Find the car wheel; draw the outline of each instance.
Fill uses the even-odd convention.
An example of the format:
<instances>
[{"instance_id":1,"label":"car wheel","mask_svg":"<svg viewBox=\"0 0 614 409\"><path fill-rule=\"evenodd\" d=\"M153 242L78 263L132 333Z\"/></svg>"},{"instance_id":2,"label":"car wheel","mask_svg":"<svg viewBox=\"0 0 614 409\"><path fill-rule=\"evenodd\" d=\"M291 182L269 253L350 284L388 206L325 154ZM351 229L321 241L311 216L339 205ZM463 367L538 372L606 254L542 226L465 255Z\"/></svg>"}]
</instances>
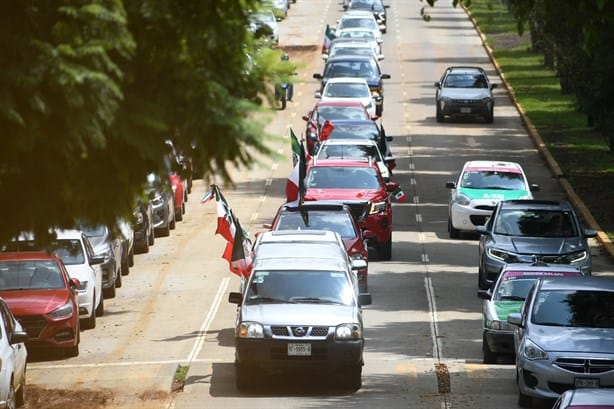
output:
<instances>
[{"instance_id":1,"label":"car wheel","mask_svg":"<svg viewBox=\"0 0 614 409\"><path fill-rule=\"evenodd\" d=\"M121 275L128 275L129 273L129 258L127 255L126 257L122 257L121 266Z\"/></svg>"},{"instance_id":2,"label":"car wheel","mask_svg":"<svg viewBox=\"0 0 614 409\"><path fill-rule=\"evenodd\" d=\"M122 282L123 270L120 265L120 267L119 271L116 272L116 276L114 284L115 288L121 288L123 283Z\"/></svg>"},{"instance_id":3,"label":"car wheel","mask_svg":"<svg viewBox=\"0 0 614 409\"><path fill-rule=\"evenodd\" d=\"M444 116L440 109L438 104L437 103L436 112L436 120L439 124L440 123L444 121Z\"/></svg>"},{"instance_id":4,"label":"car wheel","mask_svg":"<svg viewBox=\"0 0 614 409\"><path fill-rule=\"evenodd\" d=\"M80 326L84 329L94 329L96 326L96 311L93 311L90 317L86 318L80 320Z\"/></svg>"},{"instance_id":5,"label":"car wheel","mask_svg":"<svg viewBox=\"0 0 614 409\"><path fill-rule=\"evenodd\" d=\"M171 230L175 229L176 226L177 214L174 210L173 215L169 223L169 229Z\"/></svg>"},{"instance_id":6,"label":"car wheel","mask_svg":"<svg viewBox=\"0 0 614 409\"><path fill-rule=\"evenodd\" d=\"M5 408L16 408L16 396L13 384L13 380L11 378L10 384L5 403L6 404Z\"/></svg>"},{"instance_id":7,"label":"car wheel","mask_svg":"<svg viewBox=\"0 0 614 409\"><path fill-rule=\"evenodd\" d=\"M352 391L356 391L360 389L362 385L362 366L356 366L358 367L353 367L347 370L342 376L341 381L342 385L341 386L347 389Z\"/></svg>"},{"instance_id":8,"label":"car wheel","mask_svg":"<svg viewBox=\"0 0 614 409\"><path fill-rule=\"evenodd\" d=\"M480 267L480 269L478 271L478 288L481 290L487 290L489 287L485 281L483 276L485 276Z\"/></svg>"},{"instance_id":9,"label":"car wheel","mask_svg":"<svg viewBox=\"0 0 614 409\"><path fill-rule=\"evenodd\" d=\"M98 305L95 310L95 315L99 317L104 315L104 297L101 297ZM94 295L94 299L96 298Z\"/></svg>"},{"instance_id":10,"label":"car wheel","mask_svg":"<svg viewBox=\"0 0 614 409\"><path fill-rule=\"evenodd\" d=\"M128 266L130 267L134 266L134 245L130 250L128 257Z\"/></svg>"},{"instance_id":11,"label":"car wheel","mask_svg":"<svg viewBox=\"0 0 614 409\"><path fill-rule=\"evenodd\" d=\"M171 222L169 221L167 221L167 223L161 227L158 231L159 231L159 236L161 237L165 237L170 235L171 226ZM173 219L174 221L174 216Z\"/></svg>"},{"instance_id":12,"label":"car wheel","mask_svg":"<svg viewBox=\"0 0 614 409\"><path fill-rule=\"evenodd\" d=\"M182 221L183 219L183 211L184 205L182 204L183 205L179 208L175 210L175 220L178 221Z\"/></svg>"},{"instance_id":13,"label":"car wheel","mask_svg":"<svg viewBox=\"0 0 614 409\"><path fill-rule=\"evenodd\" d=\"M255 378L253 372L254 372L252 368L246 365L240 364L235 364L236 380L235 378L236 383L236 387L240 390L244 390L251 386L253 386Z\"/></svg>"},{"instance_id":14,"label":"car wheel","mask_svg":"<svg viewBox=\"0 0 614 409\"><path fill-rule=\"evenodd\" d=\"M392 238L388 240L388 241L382 244L378 244L376 250L377 248L377 253L379 261L380 260L387 261L391 259Z\"/></svg>"},{"instance_id":15,"label":"car wheel","mask_svg":"<svg viewBox=\"0 0 614 409\"><path fill-rule=\"evenodd\" d=\"M486 123L491 124L494 122L494 110L495 109L491 108L490 112L487 114L485 119L486 121Z\"/></svg>"},{"instance_id":16,"label":"car wheel","mask_svg":"<svg viewBox=\"0 0 614 409\"><path fill-rule=\"evenodd\" d=\"M486 340L486 336L484 334L483 336L483 344L482 348L483 352L483 363L486 364L493 364L497 363L498 359L498 354L495 353L491 351L488 344Z\"/></svg>"},{"instance_id":17,"label":"car wheel","mask_svg":"<svg viewBox=\"0 0 614 409\"><path fill-rule=\"evenodd\" d=\"M518 400L518 405L523 408L529 408L533 407L533 401L531 396L526 395L519 391Z\"/></svg>"},{"instance_id":18,"label":"car wheel","mask_svg":"<svg viewBox=\"0 0 614 409\"><path fill-rule=\"evenodd\" d=\"M451 219L449 217L448 222L448 227L449 237L452 239L458 239L460 236L460 231L457 229L456 229L453 227Z\"/></svg>"},{"instance_id":19,"label":"car wheel","mask_svg":"<svg viewBox=\"0 0 614 409\"><path fill-rule=\"evenodd\" d=\"M155 231L152 229L149 234L148 237L148 245L151 246L155 244ZM149 250L148 248L147 250Z\"/></svg>"},{"instance_id":20,"label":"car wheel","mask_svg":"<svg viewBox=\"0 0 614 409\"><path fill-rule=\"evenodd\" d=\"M135 248L134 252L137 254L148 253L149 251L149 245L150 237L152 236L148 236L143 240L142 244L140 243L136 243L135 241Z\"/></svg>"},{"instance_id":21,"label":"car wheel","mask_svg":"<svg viewBox=\"0 0 614 409\"><path fill-rule=\"evenodd\" d=\"M24 373L23 378L18 390L16 391L15 398L15 407L22 407L25 403L25 399L26 377L26 373L24 369Z\"/></svg>"},{"instance_id":22,"label":"car wheel","mask_svg":"<svg viewBox=\"0 0 614 409\"><path fill-rule=\"evenodd\" d=\"M103 297L106 298L115 298L116 294L116 289L115 285L112 285L108 287L103 289Z\"/></svg>"}]
</instances>

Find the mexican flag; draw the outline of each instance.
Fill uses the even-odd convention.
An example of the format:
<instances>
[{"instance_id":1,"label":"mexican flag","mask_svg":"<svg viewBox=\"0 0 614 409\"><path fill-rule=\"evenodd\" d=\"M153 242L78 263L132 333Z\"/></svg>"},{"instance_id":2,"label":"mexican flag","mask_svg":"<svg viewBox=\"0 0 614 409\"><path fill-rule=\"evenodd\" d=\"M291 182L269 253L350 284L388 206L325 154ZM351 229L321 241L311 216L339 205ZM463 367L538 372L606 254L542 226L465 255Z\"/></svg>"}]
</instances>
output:
<instances>
[{"instance_id":1,"label":"mexican flag","mask_svg":"<svg viewBox=\"0 0 614 409\"><path fill-rule=\"evenodd\" d=\"M335 38L335 35L328 24L327 23L322 49L322 54L327 54L329 49L332 42Z\"/></svg>"},{"instance_id":2,"label":"mexican flag","mask_svg":"<svg viewBox=\"0 0 614 409\"><path fill-rule=\"evenodd\" d=\"M303 143L298 141L298 139L291 128L290 129L294 168L288 178L286 185L286 196L287 202L302 201L305 193L305 188L304 181L306 174L306 157Z\"/></svg>"},{"instance_id":3,"label":"mexican flag","mask_svg":"<svg viewBox=\"0 0 614 409\"><path fill-rule=\"evenodd\" d=\"M404 202L407 200L407 196L404 192L399 186L397 189L392 192L392 196L399 202Z\"/></svg>"}]
</instances>

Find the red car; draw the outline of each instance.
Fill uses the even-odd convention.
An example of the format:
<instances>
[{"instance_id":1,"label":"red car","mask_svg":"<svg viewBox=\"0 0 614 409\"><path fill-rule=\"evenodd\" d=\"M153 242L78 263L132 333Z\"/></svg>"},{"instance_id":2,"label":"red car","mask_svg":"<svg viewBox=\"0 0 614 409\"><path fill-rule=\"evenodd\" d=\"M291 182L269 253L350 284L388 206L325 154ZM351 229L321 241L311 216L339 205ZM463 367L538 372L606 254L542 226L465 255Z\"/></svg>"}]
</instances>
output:
<instances>
[{"instance_id":1,"label":"red car","mask_svg":"<svg viewBox=\"0 0 614 409\"><path fill-rule=\"evenodd\" d=\"M359 222L360 229L371 231L374 237L368 238L368 243L376 249L378 258L382 260L389 260L391 256L392 232L392 208L389 194L400 186L395 182L384 182L376 163L369 161L330 160L318 160L311 162L307 170L305 200L335 200L339 201L350 200L370 201L369 214Z\"/></svg>"},{"instance_id":2,"label":"red car","mask_svg":"<svg viewBox=\"0 0 614 409\"><path fill-rule=\"evenodd\" d=\"M174 198L175 212L175 221L181 221L185 212L185 203L187 200L187 193L186 188L184 182L177 172L171 172L168 176L170 185L172 189Z\"/></svg>"},{"instance_id":3,"label":"red car","mask_svg":"<svg viewBox=\"0 0 614 409\"><path fill-rule=\"evenodd\" d=\"M369 232L364 234L360 228L350 206L364 208L368 201L355 201L350 204L339 201L315 201L313 202L304 202L300 207L296 204L285 204L280 207L271 226L271 230L302 230L306 229L319 230L328 230L336 232L341 236L349 256L353 259L359 259L368 262L368 252L364 237L369 236ZM360 293L367 293L368 267L357 271Z\"/></svg>"},{"instance_id":4,"label":"red car","mask_svg":"<svg viewBox=\"0 0 614 409\"><path fill-rule=\"evenodd\" d=\"M313 109L303 116L303 120L307 121L305 136L306 134L307 150L310 155L313 155L316 146L320 140L320 132L325 122L344 119L365 120L375 120L379 117L371 117L365 107L359 101L345 101L341 102L337 101L322 101L317 103Z\"/></svg>"},{"instance_id":5,"label":"red car","mask_svg":"<svg viewBox=\"0 0 614 409\"><path fill-rule=\"evenodd\" d=\"M57 256L39 252L9 252L0 254L0 295L6 302L15 316L30 337L26 344L28 348L47 347L59 348L68 356L77 356L79 352L79 310L77 289L80 283L76 278L70 278L63 263Z\"/></svg>"}]
</instances>

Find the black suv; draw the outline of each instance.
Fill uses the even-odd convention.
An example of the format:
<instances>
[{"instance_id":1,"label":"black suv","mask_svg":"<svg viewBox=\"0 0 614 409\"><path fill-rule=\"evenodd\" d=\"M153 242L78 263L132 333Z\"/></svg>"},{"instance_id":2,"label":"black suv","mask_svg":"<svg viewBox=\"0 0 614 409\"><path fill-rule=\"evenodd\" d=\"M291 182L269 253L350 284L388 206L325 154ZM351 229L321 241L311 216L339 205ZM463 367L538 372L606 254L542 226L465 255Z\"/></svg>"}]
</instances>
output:
<instances>
[{"instance_id":1,"label":"black suv","mask_svg":"<svg viewBox=\"0 0 614 409\"><path fill-rule=\"evenodd\" d=\"M596 231L592 229L584 229L570 203L565 201L521 200L508 200L499 202L493 211L492 215L485 225L477 227L477 231L481 234L479 244L479 272L478 284L480 289L487 289L497 278L503 266L510 263L529 263L541 261L551 264L568 264L579 269L585 275L590 275L592 270L592 261L587 239L596 236Z\"/></svg>"}]
</instances>

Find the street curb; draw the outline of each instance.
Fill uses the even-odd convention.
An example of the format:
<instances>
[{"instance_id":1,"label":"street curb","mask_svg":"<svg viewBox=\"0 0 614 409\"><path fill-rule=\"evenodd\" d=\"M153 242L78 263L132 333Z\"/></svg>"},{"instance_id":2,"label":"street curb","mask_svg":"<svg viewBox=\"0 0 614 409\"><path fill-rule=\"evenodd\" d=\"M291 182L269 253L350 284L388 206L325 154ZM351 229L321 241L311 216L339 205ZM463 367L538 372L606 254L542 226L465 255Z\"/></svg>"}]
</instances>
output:
<instances>
[{"instance_id":1,"label":"street curb","mask_svg":"<svg viewBox=\"0 0 614 409\"><path fill-rule=\"evenodd\" d=\"M545 160L553 175L557 180L572 204L589 227L597 231L597 239L600 243L605 253L614 261L614 244L604 232L580 197L576 193L547 147L536 129L516 99L514 91L510 84L506 80L504 75L493 54L492 50L486 42L486 37L480 30L476 22L467 7L462 6L479 36L491 62L495 69L519 114L524 125L530 137L533 141L540 154Z\"/></svg>"}]
</instances>

